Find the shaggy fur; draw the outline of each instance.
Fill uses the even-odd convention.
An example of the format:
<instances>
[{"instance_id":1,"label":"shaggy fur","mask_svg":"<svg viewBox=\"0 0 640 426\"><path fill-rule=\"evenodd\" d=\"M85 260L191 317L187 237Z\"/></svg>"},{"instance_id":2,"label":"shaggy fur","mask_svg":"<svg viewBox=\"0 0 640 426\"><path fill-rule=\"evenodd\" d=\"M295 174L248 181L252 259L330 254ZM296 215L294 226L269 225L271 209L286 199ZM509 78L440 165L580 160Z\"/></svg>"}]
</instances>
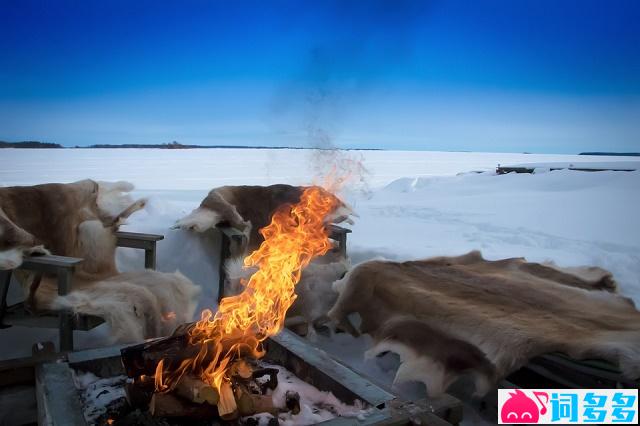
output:
<instances>
[{"instance_id":1,"label":"shaggy fur","mask_svg":"<svg viewBox=\"0 0 640 426\"><path fill-rule=\"evenodd\" d=\"M110 325L112 342L134 342L153 337L169 335L178 325L193 320L200 289L180 273L164 273L148 270L124 273L102 280L93 282L74 282L74 290L66 296L57 296L56 289L50 282L42 285L38 293L39 303L52 309L70 308L75 314L87 314L102 317Z\"/></svg>"},{"instance_id":2,"label":"shaggy fur","mask_svg":"<svg viewBox=\"0 0 640 426\"><path fill-rule=\"evenodd\" d=\"M277 184L269 186L224 186L211 190L199 207L176 223L174 228L186 229L201 232L223 225L233 227L246 234L246 246L232 251L234 255L244 255L257 249L263 240L263 238L258 231L270 223L274 212L283 205L297 203L306 187ZM340 206L327 220L328 223L351 222L349 216L354 214L350 207L341 201Z\"/></svg>"},{"instance_id":3,"label":"shaggy fur","mask_svg":"<svg viewBox=\"0 0 640 426\"><path fill-rule=\"evenodd\" d=\"M18 187L0 188L0 239L9 253L19 252L21 258L8 265L13 268L20 265L23 254L28 254L34 244L42 244L54 254L77 257L85 259L76 268L70 294L58 297L55 277L30 274L23 271L16 271L16 275L23 286L31 309L53 310L67 308L78 314L88 314L102 317L110 324L113 341L137 341L170 333L177 324L192 320L200 289L179 273L172 274L147 271L119 274L115 262L116 240L115 232L127 217L145 206L145 200L135 201L126 193L134 188L127 182L106 183L86 180L70 184L48 184L31 187Z\"/></svg>"},{"instance_id":4,"label":"shaggy fur","mask_svg":"<svg viewBox=\"0 0 640 426\"><path fill-rule=\"evenodd\" d=\"M631 301L612 292L615 285L610 274L602 270L589 269L590 279L585 279L554 267L526 262L521 258L492 261L484 260L478 251L459 257L442 257L409 262L373 261L363 263L349 271L345 277L334 284L334 289L341 294L328 316L338 325L354 334L365 333L372 335L376 344L372 353L400 347L406 359L431 366L436 382L419 377L430 387L429 394L436 394L447 387L457 376L468 369L486 379L499 380L524 365L533 357L552 352L563 352L576 359L595 358L604 359L619 365L625 376L632 379L640 377L640 314ZM397 316L408 317L417 322L404 335L397 321ZM360 330L356 329L346 317L357 312L361 318ZM468 355L473 358L453 368L449 360L464 360ZM489 366L495 367L495 375L491 375ZM405 377L400 370L398 380ZM423 342L433 338L433 344Z\"/></svg>"}]
</instances>

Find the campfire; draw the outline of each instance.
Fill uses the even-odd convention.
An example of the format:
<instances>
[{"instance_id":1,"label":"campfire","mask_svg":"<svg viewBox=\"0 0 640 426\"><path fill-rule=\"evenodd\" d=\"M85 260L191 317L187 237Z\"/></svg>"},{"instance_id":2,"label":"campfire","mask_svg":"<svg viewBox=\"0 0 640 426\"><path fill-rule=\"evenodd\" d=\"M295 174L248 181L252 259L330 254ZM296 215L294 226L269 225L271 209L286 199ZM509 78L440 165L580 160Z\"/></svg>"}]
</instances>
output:
<instances>
[{"instance_id":1,"label":"campfire","mask_svg":"<svg viewBox=\"0 0 640 426\"><path fill-rule=\"evenodd\" d=\"M219 418L226 421L265 412L277 416L278 412L286 411L296 414L300 411L300 395L293 391L286 393L283 406L275 406L269 393L278 387L278 369L266 366L259 361L265 354L264 341L282 330L286 313L296 298L294 289L300 278L302 270L314 257L326 254L332 248L326 225L326 218L338 206L339 200L331 193L318 187L309 187L302 195L298 204L281 208L274 214L270 225L260 230L265 240L260 247L245 259L245 266L258 268L245 285L241 294L223 299L216 313L204 309L200 321L180 326L170 337L124 349L122 359L127 375L134 380L127 385L127 395L132 405L145 406L153 416L166 417Z\"/></svg>"}]
</instances>

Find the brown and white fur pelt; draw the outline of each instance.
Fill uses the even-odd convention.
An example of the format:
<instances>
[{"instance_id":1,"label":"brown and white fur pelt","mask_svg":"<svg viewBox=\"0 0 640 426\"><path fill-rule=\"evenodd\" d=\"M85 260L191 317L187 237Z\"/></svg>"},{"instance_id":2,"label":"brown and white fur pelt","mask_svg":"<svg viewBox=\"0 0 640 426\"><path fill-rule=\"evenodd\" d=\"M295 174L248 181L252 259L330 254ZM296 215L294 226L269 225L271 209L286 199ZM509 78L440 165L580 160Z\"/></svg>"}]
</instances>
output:
<instances>
[{"instance_id":1,"label":"brown and white fur pelt","mask_svg":"<svg viewBox=\"0 0 640 426\"><path fill-rule=\"evenodd\" d=\"M297 203L306 187L281 184L266 186L225 186L213 189L195 210L185 217L177 221L174 227L194 231L201 233L218 226L230 226L243 232L246 237L246 246L238 249L232 254L239 255L245 255L259 247L264 238L258 232L270 223L274 212L283 205ZM352 209L340 200L339 207L326 219L328 223L338 223L342 222L353 223L349 216L356 216Z\"/></svg>"},{"instance_id":2,"label":"brown and white fur pelt","mask_svg":"<svg viewBox=\"0 0 640 426\"><path fill-rule=\"evenodd\" d=\"M349 268L348 260L341 260L328 263L311 263L303 270L300 280L295 288L296 299L288 311L285 321L285 326L291 328L299 334L304 335L313 340L316 335L316 328L321 326L328 322L327 312L334 304L339 294L332 290L333 282L343 277ZM251 275L255 272L255 268L244 268L241 258L231 258L225 264L226 275L225 290L225 295L235 295L242 292Z\"/></svg>"},{"instance_id":3,"label":"brown and white fur pelt","mask_svg":"<svg viewBox=\"0 0 640 426\"><path fill-rule=\"evenodd\" d=\"M0 269L14 269L22 263L23 256L35 253L52 253L63 256L80 257L85 249L79 245L78 234L82 223L93 221L114 231L128 216L145 207L146 199L134 201L127 193L134 187L128 182L118 182L112 183L83 180L68 184L53 183L32 186L0 187ZM80 271L87 265L80 265Z\"/></svg>"},{"instance_id":4,"label":"brown and white fur pelt","mask_svg":"<svg viewBox=\"0 0 640 426\"><path fill-rule=\"evenodd\" d=\"M31 187L18 187L0 188L0 207L11 227L4 227L0 236L0 242L7 228L33 240L24 245L15 245L22 255L31 243L41 243L54 254L83 258L83 262L77 266L70 294L58 297L55 277L35 275L24 271L15 271L32 306L42 310L71 309L74 313L101 316L111 327L113 341L135 341L170 333L175 325L192 319L200 289L179 273L172 274L149 271L118 273L115 262L116 240L115 231L128 216L144 207L145 200L134 201L127 193L133 188L131 184L124 182L109 183L86 180L70 184L48 184Z\"/></svg>"},{"instance_id":5,"label":"brown and white fur pelt","mask_svg":"<svg viewBox=\"0 0 640 426\"><path fill-rule=\"evenodd\" d=\"M424 381L431 396L435 396L447 388L459 375L470 371L477 376L477 394L487 390L486 382L494 382L523 366L533 357L552 352L562 352L576 359L599 358L619 365L624 375L632 379L640 377L640 314L631 301L615 293L615 283L608 272L592 268L586 271L592 276L586 279L551 266L526 262L522 257L493 261L484 260L478 251L458 257L442 257L408 262L370 261L356 266L333 285L340 296L328 315L339 326L355 335L361 333L370 334L376 342L369 355L391 350L400 354L407 366L401 367L396 378L400 382L411 377L408 369L419 364L427 369L413 375L418 379ZM348 315L358 313L361 320L358 331L350 321ZM409 332L406 321L414 321ZM474 353L472 359L465 358Z\"/></svg>"}]
</instances>

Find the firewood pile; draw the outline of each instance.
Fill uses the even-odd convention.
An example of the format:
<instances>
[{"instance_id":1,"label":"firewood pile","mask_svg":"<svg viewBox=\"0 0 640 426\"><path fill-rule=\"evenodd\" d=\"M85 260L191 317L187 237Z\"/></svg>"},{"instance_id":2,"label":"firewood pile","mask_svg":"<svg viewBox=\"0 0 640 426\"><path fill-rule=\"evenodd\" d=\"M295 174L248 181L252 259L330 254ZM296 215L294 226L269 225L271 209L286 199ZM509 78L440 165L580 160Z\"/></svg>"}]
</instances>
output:
<instances>
[{"instance_id":1,"label":"firewood pile","mask_svg":"<svg viewBox=\"0 0 640 426\"><path fill-rule=\"evenodd\" d=\"M126 384L125 388L128 402L131 407L148 410L152 417L173 418L187 418L196 420L215 419L231 421L261 413L269 413L275 418L282 412L300 413L300 396L295 392L287 391L285 406L276 407L268 390L273 391L278 386L277 369L266 367L240 360L232 367L234 371L230 381L225 381L219 391L193 375L184 375L169 392L156 392L153 377L143 375Z\"/></svg>"},{"instance_id":2,"label":"firewood pile","mask_svg":"<svg viewBox=\"0 0 640 426\"><path fill-rule=\"evenodd\" d=\"M188 344L184 328L172 336L122 349L122 359L126 373L131 380L125 386L127 401L131 407L147 411L155 418L175 418L199 420L210 420L217 419L227 422L233 422L243 418L250 424L253 420L247 418L259 413L269 413L277 425L278 414L287 412L297 415L300 411L300 397L296 392L287 391L284 406L275 406L270 394L278 385L278 368L265 367L257 360L246 358L235 360L229 369L228 377L223 381L219 390L192 374L184 374L170 389L159 392L156 388L154 373L159 362L178 363L184 359L197 353L198 348Z\"/></svg>"}]
</instances>

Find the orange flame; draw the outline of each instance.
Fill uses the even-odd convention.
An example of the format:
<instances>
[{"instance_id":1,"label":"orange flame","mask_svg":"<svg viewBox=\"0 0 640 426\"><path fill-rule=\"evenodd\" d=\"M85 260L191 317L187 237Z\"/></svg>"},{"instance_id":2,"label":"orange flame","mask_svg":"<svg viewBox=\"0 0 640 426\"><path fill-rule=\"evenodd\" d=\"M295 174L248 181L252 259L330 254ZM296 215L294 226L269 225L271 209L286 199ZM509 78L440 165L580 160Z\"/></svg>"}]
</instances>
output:
<instances>
[{"instance_id":1,"label":"orange flame","mask_svg":"<svg viewBox=\"0 0 640 426\"><path fill-rule=\"evenodd\" d=\"M294 288L300 279L302 270L316 256L326 254L332 247L325 224L325 217L339 206L340 201L331 193L319 187L308 187L303 193L297 205L283 207L274 213L271 223L260 231L265 240L260 247L245 259L245 265L259 268L251 277L240 295L223 298L215 315L208 308L202 312L201 318L189 332L190 347L197 348L197 353L185 359L176 367L167 365L164 361L158 363L155 374L156 390L161 392L171 389L184 373L194 374L218 390L224 381L228 379L226 373L234 360L246 356L260 357L265 354L261 343L268 337L276 334L282 329L286 313L296 298Z\"/></svg>"}]
</instances>

